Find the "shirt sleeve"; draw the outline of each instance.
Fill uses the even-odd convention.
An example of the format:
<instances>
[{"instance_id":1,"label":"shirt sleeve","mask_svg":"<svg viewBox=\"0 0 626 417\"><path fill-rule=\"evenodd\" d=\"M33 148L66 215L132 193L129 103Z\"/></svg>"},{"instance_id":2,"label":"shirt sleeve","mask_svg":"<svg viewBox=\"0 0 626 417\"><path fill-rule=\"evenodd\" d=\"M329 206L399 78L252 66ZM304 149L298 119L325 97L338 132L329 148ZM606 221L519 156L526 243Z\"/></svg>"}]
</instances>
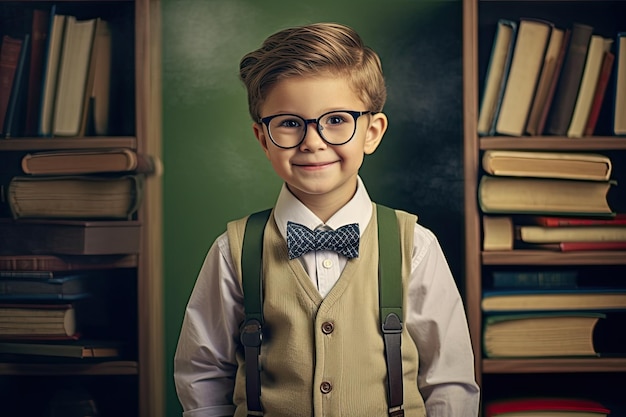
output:
<instances>
[{"instance_id":1,"label":"shirt sleeve","mask_svg":"<svg viewBox=\"0 0 626 417\"><path fill-rule=\"evenodd\" d=\"M233 416L234 411L232 399L237 366L235 354L239 331L239 324L243 318L243 296L233 268L227 236L223 233L209 250L199 273L187 305L174 358L174 378L177 395L183 408L183 417Z\"/></svg>"},{"instance_id":2,"label":"shirt sleeve","mask_svg":"<svg viewBox=\"0 0 626 417\"><path fill-rule=\"evenodd\" d=\"M428 417L477 417L479 407L479 390L474 373L474 358L463 303L443 252L434 234L420 225L416 225L415 232L411 274L408 291L407 330L417 345L419 356L418 387L424 399Z\"/></svg>"}]
</instances>

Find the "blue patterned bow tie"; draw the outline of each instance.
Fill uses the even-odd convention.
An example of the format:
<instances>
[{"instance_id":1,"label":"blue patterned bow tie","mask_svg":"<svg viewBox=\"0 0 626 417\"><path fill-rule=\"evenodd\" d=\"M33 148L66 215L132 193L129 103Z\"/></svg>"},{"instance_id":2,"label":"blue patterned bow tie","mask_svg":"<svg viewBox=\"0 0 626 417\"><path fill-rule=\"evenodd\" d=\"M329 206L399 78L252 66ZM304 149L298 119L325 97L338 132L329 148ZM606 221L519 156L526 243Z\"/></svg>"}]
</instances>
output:
<instances>
[{"instance_id":1,"label":"blue patterned bow tie","mask_svg":"<svg viewBox=\"0 0 626 417\"><path fill-rule=\"evenodd\" d=\"M350 258L358 257L359 251L359 225L356 223L346 225L334 230L312 230L303 225L296 223L288 222L287 227L287 239L289 259L294 259L310 251L319 250L331 250Z\"/></svg>"}]
</instances>

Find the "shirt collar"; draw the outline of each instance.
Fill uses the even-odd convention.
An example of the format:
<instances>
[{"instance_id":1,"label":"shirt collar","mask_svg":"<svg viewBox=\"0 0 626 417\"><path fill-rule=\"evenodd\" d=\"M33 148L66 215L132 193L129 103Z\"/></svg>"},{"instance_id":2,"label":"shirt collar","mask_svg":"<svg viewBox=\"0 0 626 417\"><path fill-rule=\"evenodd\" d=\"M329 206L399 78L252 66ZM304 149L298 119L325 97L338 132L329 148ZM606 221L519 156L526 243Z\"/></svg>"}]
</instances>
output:
<instances>
[{"instance_id":1,"label":"shirt collar","mask_svg":"<svg viewBox=\"0 0 626 417\"><path fill-rule=\"evenodd\" d=\"M327 223L324 223L310 210L288 190L286 184L283 184L275 206L274 215L276 222L282 236L286 239L286 229L288 221L299 223L313 230L320 227L327 227L331 229L336 229L347 224L358 222L361 236L362 235L372 216L372 202L360 177L358 177L357 191L351 200L329 219Z\"/></svg>"}]
</instances>

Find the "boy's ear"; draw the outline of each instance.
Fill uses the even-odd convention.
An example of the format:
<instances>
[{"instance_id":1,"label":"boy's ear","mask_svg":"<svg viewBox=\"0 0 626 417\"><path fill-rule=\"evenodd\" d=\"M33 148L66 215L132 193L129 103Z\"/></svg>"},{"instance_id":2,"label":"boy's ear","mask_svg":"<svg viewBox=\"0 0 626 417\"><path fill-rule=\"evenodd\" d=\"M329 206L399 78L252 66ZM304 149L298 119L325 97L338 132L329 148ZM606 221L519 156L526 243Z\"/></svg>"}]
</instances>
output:
<instances>
[{"instance_id":1,"label":"boy's ear","mask_svg":"<svg viewBox=\"0 0 626 417\"><path fill-rule=\"evenodd\" d=\"M268 150L268 142L267 144L268 139L263 128L263 125L260 123L253 123L252 127L255 136L263 149L264 152L269 159Z\"/></svg>"},{"instance_id":2,"label":"boy's ear","mask_svg":"<svg viewBox=\"0 0 626 417\"><path fill-rule=\"evenodd\" d=\"M388 125L388 120L385 114L381 112L372 115L369 126L367 131L366 136L364 147L364 153L368 155L373 153L377 148L382 140L383 136L387 129Z\"/></svg>"}]
</instances>

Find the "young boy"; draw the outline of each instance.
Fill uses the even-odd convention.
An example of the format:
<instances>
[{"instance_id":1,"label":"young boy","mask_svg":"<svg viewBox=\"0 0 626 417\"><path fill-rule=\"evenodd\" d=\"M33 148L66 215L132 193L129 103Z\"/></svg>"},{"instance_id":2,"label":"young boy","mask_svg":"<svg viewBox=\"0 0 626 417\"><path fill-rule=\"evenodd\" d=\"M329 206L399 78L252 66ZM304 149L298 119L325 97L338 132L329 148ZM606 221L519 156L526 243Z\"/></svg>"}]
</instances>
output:
<instances>
[{"instance_id":1,"label":"young boy","mask_svg":"<svg viewBox=\"0 0 626 417\"><path fill-rule=\"evenodd\" d=\"M384 343L379 321L377 212L358 174L365 155L374 153L383 138L388 122L382 110L387 95L379 57L351 28L337 24L313 24L283 30L267 38L260 48L244 56L240 64L240 77L247 89L254 134L277 174L285 181L265 229L263 256L263 335L259 359L260 395L246 396L246 375L246 366L239 331L244 318L241 266L241 252L245 219L229 223L227 232L218 237L206 256L188 304L175 357L174 379L186 417L263 415L253 410L248 414L247 400L260 401L265 416L340 416L363 417L394 416L477 417L479 390L473 374L473 357L463 305L440 245L432 233L416 222L416 216L397 211L402 242L403 326L401 336L403 399L401 407L390 408ZM350 224L361 242L346 252L338 253L326 247L300 253L289 245L298 237L296 222L311 230L335 230Z\"/></svg>"}]
</instances>

